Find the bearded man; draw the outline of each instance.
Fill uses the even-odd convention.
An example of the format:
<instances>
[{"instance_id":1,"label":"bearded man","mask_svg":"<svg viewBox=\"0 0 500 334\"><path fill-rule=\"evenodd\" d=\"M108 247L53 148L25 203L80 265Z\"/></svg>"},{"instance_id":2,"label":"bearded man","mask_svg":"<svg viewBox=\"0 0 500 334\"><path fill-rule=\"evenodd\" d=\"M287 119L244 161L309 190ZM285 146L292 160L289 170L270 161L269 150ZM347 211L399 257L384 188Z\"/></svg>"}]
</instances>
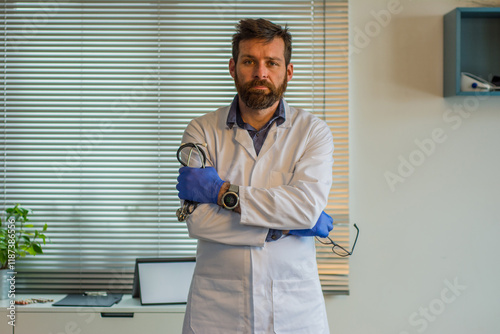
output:
<instances>
[{"instance_id":1,"label":"bearded man","mask_svg":"<svg viewBox=\"0 0 500 334\"><path fill-rule=\"evenodd\" d=\"M318 334L329 333L324 301L318 275L314 240L311 236L327 236L332 227L332 218L324 213L332 181L333 143L331 132L326 123L308 112L289 106L283 97L293 73L292 55L292 38L287 29L263 19L246 19L239 22L232 43L232 57L229 62L229 70L238 93L231 104L191 121L183 136L183 143L205 143L210 167L204 168L182 167L179 171L178 184L179 198L200 203L186 220L190 236L198 240L196 265L184 321L183 333L305 333Z\"/></svg>"}]
</instances>

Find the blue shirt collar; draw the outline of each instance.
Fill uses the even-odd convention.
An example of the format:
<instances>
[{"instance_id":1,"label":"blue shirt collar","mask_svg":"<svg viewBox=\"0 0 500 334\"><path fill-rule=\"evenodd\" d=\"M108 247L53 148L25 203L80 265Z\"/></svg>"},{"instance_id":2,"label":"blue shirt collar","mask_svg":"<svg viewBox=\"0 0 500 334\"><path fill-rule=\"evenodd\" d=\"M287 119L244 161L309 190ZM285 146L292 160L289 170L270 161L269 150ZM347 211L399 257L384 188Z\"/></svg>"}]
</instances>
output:
<instances>
[{"instance_id":1,"label":"blue shirt collar","mask_svg":"<svg viewBox=\"0 0 500 334\"><path fill-rule=\"evenodd\" d=\"M227 119L226 124L230 129L236 124L241 128L249 130L252 130L250 125L247 124L242 120L239 108L239 102L238 95L236 95L232 102L229 110ZM285 113L285 109L283 99L281 99L277 108L273 116L267 124L269 124L276 120L276 125L279 126L284 122L286 118Z\"/></svg>"}]
</instances>

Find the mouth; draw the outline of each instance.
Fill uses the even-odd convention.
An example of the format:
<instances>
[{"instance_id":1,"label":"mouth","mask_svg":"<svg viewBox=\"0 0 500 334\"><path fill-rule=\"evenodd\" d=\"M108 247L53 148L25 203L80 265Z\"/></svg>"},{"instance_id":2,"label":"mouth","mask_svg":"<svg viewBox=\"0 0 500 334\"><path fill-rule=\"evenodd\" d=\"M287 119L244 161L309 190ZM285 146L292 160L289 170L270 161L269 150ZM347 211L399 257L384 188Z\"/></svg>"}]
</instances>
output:
<instances>
[{"instance_id":1,"label":"mouth","mask_svg":"<svg viewBox=\"0 0 500 334\"><path fill-rule=\"evenodd\" d=\"M262 90L270 89L266 86L254 86L252 87L251 88L251 89Z\"/></svg>"}]
</instances>

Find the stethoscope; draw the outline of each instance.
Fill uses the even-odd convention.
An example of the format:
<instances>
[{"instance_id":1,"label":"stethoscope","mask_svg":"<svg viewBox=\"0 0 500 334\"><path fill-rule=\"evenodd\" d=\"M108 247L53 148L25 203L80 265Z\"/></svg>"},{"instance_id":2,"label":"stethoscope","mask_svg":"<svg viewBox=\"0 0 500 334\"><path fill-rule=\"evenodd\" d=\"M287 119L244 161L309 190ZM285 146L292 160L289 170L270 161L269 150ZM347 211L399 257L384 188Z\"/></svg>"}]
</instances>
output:
<instances>
[{"instance_id":1,"label":"stethoscope","mask_svg":"<svg viewBox=\"0 0 500 334\"><path fill-rule=\"evenodd\" d=\"M178 160L183 166L188 167L196 167L205 168L207 159L203 148L206 147L206 142L205 144L195 143L182 143L179 148L176 155ZM185 221L190 214L194 212L198 204L197 202L190 201L185 199L182 206L175 212L179 222ZM196 157L198 157L198 161L194 161L199 163L199 166L191 166L192 160Z\"/></svg>"}]
</instances>

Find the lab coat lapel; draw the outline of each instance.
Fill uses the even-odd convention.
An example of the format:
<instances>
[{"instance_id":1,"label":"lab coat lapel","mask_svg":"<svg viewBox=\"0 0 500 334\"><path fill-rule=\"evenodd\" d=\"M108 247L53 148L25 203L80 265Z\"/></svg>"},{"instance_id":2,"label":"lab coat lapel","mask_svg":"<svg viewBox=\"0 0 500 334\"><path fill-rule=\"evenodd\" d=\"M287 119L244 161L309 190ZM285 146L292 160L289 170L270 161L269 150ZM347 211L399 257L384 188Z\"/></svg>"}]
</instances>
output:
<instances>
[{"instance_id":1,"label":"lab coat lapel","mask_svg":"<svg viewBox=\"0 0 500 334\"><path fill-rule=\"evenodd\" d=\"M282 136L284 131L291 126L291 112L290 108L284 100L285 114L285 122L279 126L276 125L276 122L273 123L262 148L259 154L259 157L262 158L275 144L279 135Z\"/></svg>"},{"instance_id":2,"label":"lab coat lapel","mask_svg":"<svg viewBox=\"0 0 500 334\"><path fill-rule=\"evenodd\" d=\"M259 153L259 158L262 158L272 147L276 142L278 130L277 129L276 122L274 122L269 130L269 131L262 147Z\"/></svg>"},{"instance_id":3,"label":"lab coat lapel","mask_svg":"<svg viewBox=\"0 0 500 334\"><path fill-rule=\"evenodd\" d=\"M235 141L239 143L242 147L243 146L250 156L255 160L256 158L256 153L253 144L252 140L247 130L234 126L232 131L235 131L235 138L234 136Z\"/></svg>"}]
</instances>

